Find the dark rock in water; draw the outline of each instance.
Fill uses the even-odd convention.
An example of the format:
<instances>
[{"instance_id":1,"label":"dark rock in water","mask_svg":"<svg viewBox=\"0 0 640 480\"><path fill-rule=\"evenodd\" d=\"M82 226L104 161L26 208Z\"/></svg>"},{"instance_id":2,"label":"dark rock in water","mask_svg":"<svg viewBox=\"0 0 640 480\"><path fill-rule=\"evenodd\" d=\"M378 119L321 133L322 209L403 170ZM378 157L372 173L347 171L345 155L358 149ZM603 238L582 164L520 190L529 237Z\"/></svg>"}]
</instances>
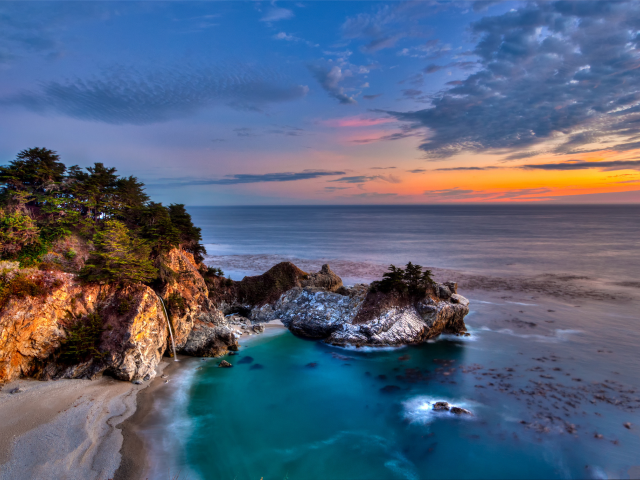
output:
<instances>
[{"instance_id":1,"label":"dark rock in water","mask_svg":"<svg viewBox=\"0 0 640 480\"><path fill-rule=\"evenodd\" d=\"M466 409L459 407L451 407L450 412L459 415L473 415L472 412Z\"/></svg>"},{"instance_id":2,"label":"dark rock in water","mask_svg":"<svg viewBox=\"0 0 640 480\"><path fill-rule=\"evenodd\" d=\"M408 355L404 355L399 357L398 356L398 361L406 361L410 359L410 356Z\"/></svg>"},{"instance_id":3,"label":"dark rock in water","mask_svg":"<svg viewBox=\"0 0 640 480\"><path fill-rule=\"evenodd\" d=\"M449 403L445 401L437 401L439 402L435 402L433 406L433 410L440 411L449 411L451 408ZM458 407L453 407L456 408Z\"/></svg>"},{"instance_id":4,"label":"dark rock in water","mask_svg":"<svg viewBox=\"0 0 640 480\"><path fill-rule=\"evenodd\" d=\"M143 383L142 380L138 379L136 379L131 382L136 385L141 385Z\"/></svg>"},{"instance_id":5,"label":"dark rock in water","mask_svg":"<svg viewBox=\"0 0 640 480\"><path fill-rule=\"evenodd\" d=\"M262 369L265 367L261 364L255 363L257 364L253 364L250 368L250 370L255 370Z\"/></svg>"},{"instance_id":6,"label":"dark rock in water","mask_svg":"<svg viewBox=\"0 0 640 480\"><path fill-rule=\"evenodd\" d=\"M313 362L306 364L305 367L308 368L316 368L318 365L318 363L314 362Z\"/></svg>"},{"instance_id":7,"label":"dark rock in water","mask_svg":"<svg viewBox=\"0 0 640 480\"><path fill-rule=\"evenodd\" d=\"M227 347L230 352L237 352L239 350L239 346L237 343L235 344L230 345Z\"/></svg>"},{"instance_id":8,"label":"dark rock in water","mask_svg":"<svg viewBox=\"0 0 640 480\"><path fill-rule=\"evenodd\" d=\"M245 364L252 363L254 359L250 356L246 356L242 358L236 363L241 364Z\"/></svg>"},{"instance_id":9,"label":"dark rock in water","mask_svg":"<svg viewBox=\"0 0 640 480\"><path fill-rule=\"evenodd\" d=\"M237 349L237 340L233 332L230 328L223 326L215 326L210 323L195 320L193 327L182 350L183 353L193 356L209 357L213 357L225 355L229 349Z\"/></svg>"},{"instance_id":10,"label":"dark rock in water","mask_svg":"<svg viewBox=\"0 0 640 480\"><path fill-rule=\"evenodd\" d=\"M387 376L383 374L381 374L376 377L377 378L381 380L386 380L387 378Z\"/></svg>"},{"instance_id":11,"label":"dark rock in water","mask_svg":"<svg viewBox=\"0 0 640 480\"><path fill-rule=\"evenodd\" d=\"M229 368L233 366L233 365L226 361L227 360L222 360L219 364L218 366L224 368Z\"/></svg>"},{"instance_id":12,"label":"dark rock in water","mask_svg":"<svg viewBox=\"0 0 640 480\"><path fill-rule=\"evenodd\" d=\"M628 429L631 429L631 425L633 425L629 422L627 422L623 424L624 427Z\"/></svg>"},{"instance_id":13,"label":"dark rock in water","mask_svg":"<svg viewBox=\"0 0 640 480\"><path fill-rule=\"evenodd\" d=\"M393 393L399 391L401 388L399 386L393 385L388 385L386 386L381 388L380 391L384 393Z\"/></svg>"},{"instance_id":14,"label":"dark rock in water","mask_svg":"<svg viewBox=\"0 0 640 480\"><path fill-rule=\"evenodd\" d=\"M252 330L253 328L254 333L262 333L265 331L265 327L264 325L256 324L258 325L253 325Z\"/></svg>"},{"instance_id":15,"label":"dark rock in water","mask_svg":"<svg viewBox=\"0 0 640 480\"><path fill-rule=\"evenodd\" d=\"M230 351L229 350L228 355L233 356L237 355L239 354L235 351Z\"/></svg>"},{"instance_id":16,"label":"dark rock in water","mask_svg":"<svg viewBox=\"0 0 640 480\"><path fill-rule=\"evenodd\" d=\"M21 393L23 391L18 387L12 389L8 392L11 394Z\"/></svg>"}]
</instances>

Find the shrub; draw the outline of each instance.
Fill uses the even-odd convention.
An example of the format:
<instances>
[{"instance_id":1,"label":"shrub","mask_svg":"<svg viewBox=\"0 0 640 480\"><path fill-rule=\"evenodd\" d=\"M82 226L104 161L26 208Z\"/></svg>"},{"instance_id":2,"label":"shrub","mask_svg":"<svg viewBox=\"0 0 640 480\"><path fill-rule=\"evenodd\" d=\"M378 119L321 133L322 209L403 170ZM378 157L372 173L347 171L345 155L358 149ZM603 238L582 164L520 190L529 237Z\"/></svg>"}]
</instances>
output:
<instances>
[{"instance_id":1,"label":"shrub","mask_svg":"<svg viewBox=\"0 0 640 480\"><path fill-rule=\"evenodd\" d=\"M372 292L381 292L386 293L395 292L403 295L407 294L415 297L426 296L426 290L434 283L431 276L432 272L428 269L423 270L422 266L413 264L409 262L404 269L391 265L388 272L384 273L382 281L376 281L372 283L370 288Z\"/></svg>"},{"instance_id":2,"label":"shrub","mask_svg":"<svg viewBox=\"0 0 640 480\"><path fill-rule=\"evenodd\" d=\"M98 347L102 333L104 330L102 317L95 312L90 314L86 317L72 324L67 331L67 337L62 344L60 350L60 360L64 363L76 363L86 360L91 357L101 357L107 354L99 351Z\"/></svg>"},{"instance_id":3,"label":"shrub","mask_svg":"<svg viewBox=\"0 0 640 480\"><path fill-rule=\"evenodd\" d=\"M70 261L74 259L77 255L77 253L74 248L70 248L67 252L64 253L64 257L68 260Z\"/></svg>"},{"instance_id":4,"label":"shrub","mask_svg":"<svg viewBox=\"0 0 640 480\"><path fill-rule=\"evenodd\" d=\"M88 281L103 281L127 283L148 282L156 277L157 271L150 259L150 247L143 241L133 236L122 222L114 220L106 221L104 230L95 234L94 241L96 249L80 273L81 277Z\"/></svg>"},{"instance_id":5,"label":"shrub","mask_svg":"<svg viewBox=\"0 0 640 480\"><path fill-rule=\"evenodd\" d=\"M134 301L133 295L130 294L125 297L120 299L120 302L118 306L117 311L119 315L124 315L129 312L131 308L133 305L133 299Z\"/></svg>"},{"instance_id":6,"label":"shrub","mask_svg":"<svg viewBox=\"0 0 640 480\"><path fill-rule=\"evenodd\" d=\"M11 212L0 209L0 252L4 258L16 258L20 251L25 247L39 242L39 232L35 223L29 215L19 210Z\"/></svg>"},{"instance_id":7,"label":"shrub","mask_svg":"<svg viewBox=\"0 0 640 480\"><path fill-rule=\"evenodd\" d=\"M0 278L0 310L4 307L10 298L20 298L46 296L49 292L51 288L47 286L44 280L41 276L32 277L24 274L18 274L12 276L4 272ZM59 286L59 281L53 283L53 287Z\"/></svg>"},{"instance_id":8,"label":"shrub","mask_svg":"<svg viewBox=\"0 0 640 480\"><path fill-rule=\"evenodd\" d=\"M169 296L166 301L166 305L169 312L174 313L174 312L178 314L178 316L183 316L186 312L186 303L184 298L177 292L172 292Z\"/></svg>"}]
</instances>

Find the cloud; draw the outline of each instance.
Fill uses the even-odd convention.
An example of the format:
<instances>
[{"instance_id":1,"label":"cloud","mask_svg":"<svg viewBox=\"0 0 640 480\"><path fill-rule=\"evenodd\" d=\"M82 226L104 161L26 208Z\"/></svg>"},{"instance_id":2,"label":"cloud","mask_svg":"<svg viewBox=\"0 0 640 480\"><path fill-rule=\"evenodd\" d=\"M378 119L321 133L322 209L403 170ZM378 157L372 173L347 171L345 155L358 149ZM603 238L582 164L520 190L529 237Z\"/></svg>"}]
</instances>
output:
<instances>
[{"instance_id":1,"label":"cloud","mask_svg":"<svg viewBox=\"0 0 640 480\"><path fill-rule=\"evenodd\" d=\"M347 198L363 198L367 199L371 198L373 199L388 198L398 197L398 193L386 193L368 192L364 192L364 193L348 195L342 197Z\"/></svg>"},{"instance_id":2,"label":"cloud","mask_svg":"<svg viewBox=\"0 0 640 480\"><path fill-rule=\"evenodd\" d=\"M373 181L382 181L396 184L402 181L392 175L385 176L381 175L367 176L362 175L360 176L355 176L343 177L338 179L330 180L330 182L339 182L344 183L359 184L368 182Z\"/></svg>"},{"instance_id":3,"label":"cloud","mask_svg":"<svg viewBox=\"0 0 640 480\"><path fill-rule=\"evenodd\" d=\"M273 22L292 18L294 15L293 11L283 8L276 7L272 7L267 10L264 16L259 21L268 22Z\"/></svg>"},{"instance_id":4,"label":"cloud","mask_svg":"<svg viewBox=\"0 0 640 480\"><path fill-rule=\"evenodd\" d=\"M278 40L293 41L297 41L300 40L296 37L292 35L288 34L284 32L279 32L279 33L273 36L273 38Z\"/></svg>"},{"instance_id":5,"label":"cloud","mask_svg":"<svg viewBox=\"0 0 640 480\"><path fill-rule=\"evenodd\" d=\"M363 144L367 144L382 141L391 141L398 140L410 137L419 135L419 133L409 128L404 128L399 132L397 132L376 137L351 140L352 143Z\"/></svg>"},{"instance_id":6,"label":"cloud","mask_svg":"<svg viewBox=\"0 0 640 480\"><path fill-rule=\"evenodd\" d=\"M342 25L342 33L345 38L366 41L360 48L365 53L374 53L384 49L394 47L399 40L406 37L421 36L425 35L425 28L419 25L419 20L433 12L434 2L399 2L394 5L386 5L379 7L374 13L362 13L348 18Z\"/></svg>"},{"instance_id":7,"label":"cloud","mask_svg":"<svg viewBox=\"0 0 640 480\"><path fill-rule=\"evenodd\" d=\"M345 72L337 65L327 67L319 65L312 65L308 68L325 91L331 96L338 100L342 104L356 104L357 102L353 97L346 94L343 87L339 85L346 77L350 76L350 71L348 70Z\"/></svg>"},{"instance_id":8,"label":"cloud","mask_svg":"<svg viewBox=\"0 0 640 480\"><path fill-rule=\"evenodd\" d=\"M520 201L525 200L544 200L547 198L539 196L551 192L551 189L545 187L524 189L496 191L480 190L464 189L457 187L439 190L428 190L423 193L425 196L446 201L469 200L495 201L512 200Z\"/></svg>"},{"instance_id":9,"label":"cloud","mask_svg":"<svg viewBox=\"0 0 640 480\"><path fill-rule=\"evenodd\" d=\"M383 95L381 94L376 94L374 95L363 95L363 97L362 98L366 100L373 100Z\"/></svg>"},{"instance_id":10,"label":"cloud","mask_svg":"<svg viewBox=\"0 0 640 480\"><path fill-rule=\"evenodd\" d=\"M449 54L451 54L452 48L450 44L444 44L438 39L432 39L421 45L403 49L396 54L399 56L406 56L414 58L431 59L437 59Z\"/></svg>"},{"instance_id":11,"label":"cloud","mask_svg":"<svg viewBox=\"0 0 640 480\"><path fill-rule=\"evenodd\" d=\"M366 127L379 125L389 123L396 122L396 118L369 118L357 116L350 117L346 117L334 119L331 119L321 122L324 125L334 127Z\"/></svg>"},{"instance_id":12,"label":"cloud","mask_svg":"<svg viewBox=\"0 0 640 480\"><path fill-rule=\"evenodd\" d=\"M328 187L324 187L324 191L329 192L333 192L335 191L346 190L354 187L344 187L330 186L326 186Z\"/></svg>"},{"instance_id":13,"label":"cloud","mask_svg":"<svg viewBox=\"0 0 640 480\"><path fill-rule=\"evenodd\" d=\"M423 173L429 171L425 169L414 169L412 170L408 170L409 173Z\"/></svg>"},{"instance_id":14,"label":"cloud","mask_svg":"<svg viewBox=\"0 0 640 480\"><path fill-rule=\"evenodd\" d=\"M470 25L471 32L477 39L473 53L478 59L477 70L434 97L429 108L408 112L389 112L401 121L429 128L429 134L419 148L429 156L444 158L466 151L475 152L504 149L526 150L545 141L565 139L566 144L588 144L612 136L625 136L633 143L632 138L640 134L640 92L640 76L637 71L640 60L640 36L636 36L640 22L640 2L593 2L533 2L524 4L501 15L487 16ZM441 67L431 66L431 72Z\"/></svg>"},{"instance_id":15,"label":"cloud","mask_svg":"<svg viewBox=\"0 0 640 480\"><path fill-rule=\"evenodd\" d=\"M577 160L575 161L554 163L538 164L533 164L523 165L518 168L529 169L537 169L553 171L567 171L591 169L598 169L607 171L624 170L632 169L633 170L640 170L640 160L617 160L609 161L589 162Z\"/></svg>"},{"instance_id":16,"label":"cloud","mask_svg":"<svg viewBox=\"0 0 640 480\"><path fill-rule=\"evenodd\" d=\"M370 167L371 169L380 170L392 169L396 169L398 167L392 166L390 167Z\"/></svg>"},{"instance_id":17,"label":"cloud","mask_svg":"<svg viewBox=\"0 0 640 480\"><path fill-rule=\"evenodd\" d=\"M499 168L500 167L492 166L488 166L486 167L452 167L435 169L434 171L479 171L493 169Z\"/></svg>"},{"instance_id":18,"label":"cloud","mask_svg":"<svg viewBox=\"0 0 640 480\"><path fill-rule=\"evenodd\" d=\"M85 79L77 79L64 82L46 82L36 91L24 91L0 99L0 105L18 105L37 112L59 114L79 119L116 124L148 124L165 121L190 115L198 110L224 104L240 109L259 110L267 104L294 100L306 95L309 87L293 84L283 75L272 70L246 66L202 67L177 66L156 71L141 72L131 68L112 68L102 76Z\"/></svg>"},{"instance_id":19,"label":"cloud","mask_svg":"<svg viewBox=\"0 0 640 480\"><path fill-rule=\"evenodd\" d=\"M519 152L509 155L503 159L506 161L518 160L533 157L541 154L543 152L535 151L525 152L527 151L523 152Z\"/></svg>"},{"instance_id":20,"label":"cloud","mask_svg":"<svg viewBox=\"0 0 640 480\"><path fill-rule=\"evenodd\" d=\"M211 185L231 185L270 182L285 182L311 179L332 176L343 175L347 172L341 171L309 170L305 170L301 172L288 172L260 174L243 174L229 175L224 178L220 179L186 180L163 184L149 185L152 186L175 187L186 186Z\"/></svg>"}]
</instances>

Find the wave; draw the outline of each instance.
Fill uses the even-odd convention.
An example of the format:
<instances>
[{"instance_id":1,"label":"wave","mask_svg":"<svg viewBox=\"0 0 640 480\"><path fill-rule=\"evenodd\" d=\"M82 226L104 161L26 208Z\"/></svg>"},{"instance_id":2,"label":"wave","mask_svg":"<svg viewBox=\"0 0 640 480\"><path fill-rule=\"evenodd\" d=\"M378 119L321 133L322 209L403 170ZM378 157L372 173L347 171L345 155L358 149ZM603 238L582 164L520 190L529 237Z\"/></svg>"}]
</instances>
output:
<instances>
[{"instance_id":1,"label":"wave","mask_svg":"<svg viewBox=\"0 0 640 480\"><path fill-rule=\"evenodd\" d=\"M490 327L482 326L480 330L509 335L514 337L530 339L546 343L556 343L570 341L572 335L579 335L584 332L580 330L566 329L555 329L553 335L527 334L519 334L510 329L501 329L495 330L488 328Z\"/></svg>"},{"instance_id":2,"label":"wave","mask_svg":"<svg viewBox=\"0 0 640 480\"><path fill-rule=\"evenodd\" d=\"M451 420L455 419L465 421L470 421L476 418L476 412L480 404L465 399L457 400L452 400L447 398L426 396L419 396L403 402L404 413L404 417L412 423L428 424L438 419L446 419ZM445 410L441 411L434 410L433 405L438 401L446 401L451 405L461 407L471 411L475 416L463 415L457 415Z\"/></svg>"}]
</instances>

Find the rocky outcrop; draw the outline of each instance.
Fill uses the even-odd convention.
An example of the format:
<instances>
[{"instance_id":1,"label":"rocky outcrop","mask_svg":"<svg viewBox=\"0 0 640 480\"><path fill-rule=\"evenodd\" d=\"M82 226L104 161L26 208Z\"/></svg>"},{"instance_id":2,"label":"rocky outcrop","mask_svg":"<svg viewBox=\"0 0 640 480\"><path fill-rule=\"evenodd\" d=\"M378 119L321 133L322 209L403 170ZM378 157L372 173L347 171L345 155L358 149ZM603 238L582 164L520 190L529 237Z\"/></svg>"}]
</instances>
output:
<instances>
[{"instance_id":1,"label":"rocky outcrop","mask_svg":"<svg viewBox=\"0 0 640 480\"><path fill-rule=\"evenodd\" d=\"M51 287L41 295L10 298L0 313L0 384L22 376L34 376L42 379L55 378L91 378L104 372L124 380L152 377L166 347L167 326L155 293L148 287L141 285L120 289L113 285L81 285L73 274L57 272L21 271L20 275ZM82 342L88 345L86 353L76 346Z\"/></svg>"},{"instance_id":2,"label":"rocky outcrop","mask_svg":"<svg viewBox=\"0 0 640 480\"><path fill-rule=\"evenodd\" d=\"M251 310L251 321L262 322L279 319L295 334L306 338L323 339L328 343L341 346L393 346L419 343L444 333L466 333L464 318L469 312L467 299L457 293L456 283L436 284L419 300L392 293L371 292L367 285L357 285L349 289L342 287L340 282L332 280L331 284L339 293L316 287L294 288L285 293L275 302L256 306ZM316 279L333 272L326 265Z\"/></svg>"},{"instance_id":3,"label":"rocky outcrop","mask_svg":"<svg viewBox=\"0 0 640 480\"><path fill-rule=\"evenodd\" d=\"M192 254L175 248L163 257L164 267L172 270L170 277L160 293L170 314L177 351L181 351L187 342L195 321L203 310L207 311L214 308L209 301L209 291Z\"/></svg>"},{"instance_id":4,"label":"rocky outcrop","mask_svg":"<svg viewBox=\"0 0 640 480\"><path fill-rule=\"evenodd\" d=\"M224 355L231 349L236 351L238 347L237 338L231 329L225 326L218 326L198 320L196 320L192 330L183 349L183 353L193 356L206 357L216 357Z\"/></svg>"},{"instance_id":5,"label":"rocky outcrop","mask_svg":"<svg viewBox=\"0 0 640 480\"><path fill-rule=\"evenodd\" d=\"M328 264L324 264L319 272L308 275L308 278L302 281L302 287L312 287L321 288L331 292L335 292L343 286L343 283L341 278L331 270Z\"/></svg>"}]
</instances>

